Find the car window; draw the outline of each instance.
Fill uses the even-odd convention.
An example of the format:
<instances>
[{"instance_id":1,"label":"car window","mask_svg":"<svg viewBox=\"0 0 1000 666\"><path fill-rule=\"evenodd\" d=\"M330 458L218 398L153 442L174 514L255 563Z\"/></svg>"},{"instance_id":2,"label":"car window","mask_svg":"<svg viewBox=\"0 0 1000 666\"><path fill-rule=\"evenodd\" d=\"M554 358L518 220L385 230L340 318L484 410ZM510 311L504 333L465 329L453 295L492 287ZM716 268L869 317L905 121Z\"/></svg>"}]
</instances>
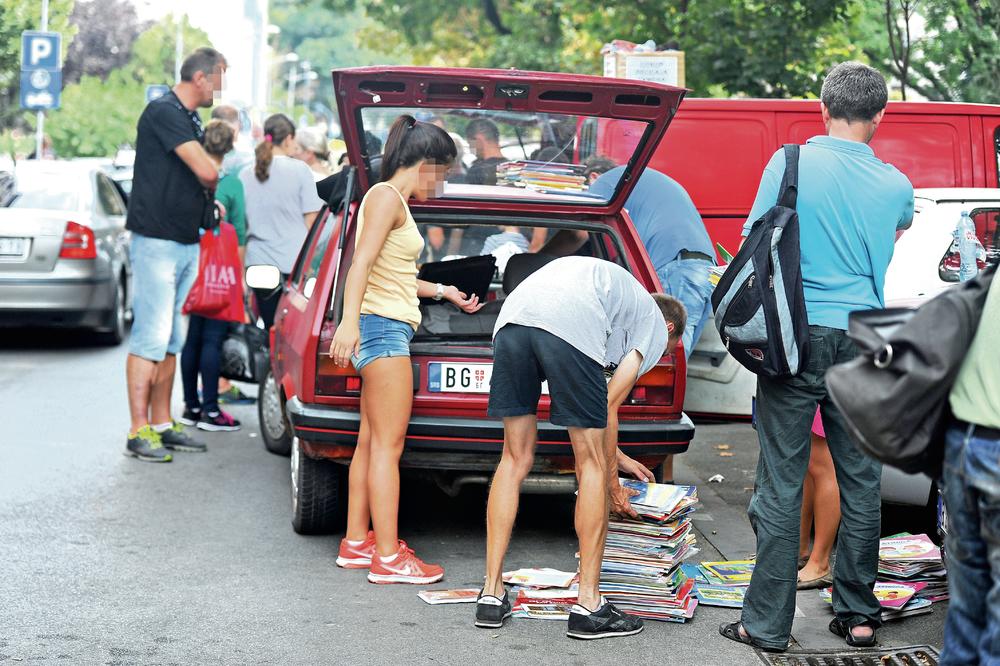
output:
<instances>
[{"instance_id":1,"label":"car window","mask_svg":"<svg viewBox=\"0 0 1000 666\"><path fill-rule=\"evenodd\" d=\"M988 263L996 263L1000 258L1000 250L997 246L997 227L1000 220L1000 208L975 208L970 211L976 230L976 235L980 245L977 251L977 262L981 270ZM939 263L939 277L946 282L958 282L961 259L957 240L953 240L951 244Z\"/></svg>"},{"instance_id":2,"label":"car window","mask_svg":"<svg viewBox=\"0 0 1000 666\"><path fill-rule=\"evenodd\" d=\"M324 215L323 220L317 220L318 229L314 236L315 240L302 259L300 280L293 280L292 284L298 285L302 292L307 298L311 297L319 271L328 248L333 230L336 226L336 215Z\"/></svg>"},{"instance_id":3,"label":"car window","mask_svg":"<svg viewBox=\"0 0 1000 666\"><path fill-rule=\"evenodd\" d=\"M111 216L121 216L125 215L125 208L117 189L108 177L102 174L97 174L97 191L99 204L104 214Z\"/></svg>"},{"instance_id":4,"label":"car window","mask_svg":"<svg viewBox=\"0 0 1000 666\"><path fill-rule=\"evenodd\" d=\"M52 210L75 211L79 210L81 199L81 190L75 186L79 184L78 179L63 179L54 175L42 177L42 175L26 177L18 172L16 185L17 193L10 205L11 208L24 208Z\"/></svg>"}]
</instances>

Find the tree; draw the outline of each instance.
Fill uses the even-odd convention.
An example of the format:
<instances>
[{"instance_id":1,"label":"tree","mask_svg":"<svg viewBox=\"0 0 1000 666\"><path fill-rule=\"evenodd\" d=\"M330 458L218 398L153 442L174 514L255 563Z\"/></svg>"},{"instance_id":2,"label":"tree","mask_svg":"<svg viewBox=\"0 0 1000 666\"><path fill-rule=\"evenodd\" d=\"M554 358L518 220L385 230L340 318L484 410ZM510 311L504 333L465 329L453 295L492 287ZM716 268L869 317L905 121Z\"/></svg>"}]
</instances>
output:
<instances>
[{"instance_id":1,"label":"tree","mask_svg":"<svg viewBox=\"0 0 1000 666\"><path fill-rule=\"evenodd\" d=\"M8 129L20 123L23 113L19 105L20 68L21 56L21 33L25 30L36 30L40 28L40 3L36 0L0 0L0 130ZM76 30L67 22L74 5L73 0L50 0L48 30L62 33L63 48L72 40Z\"/></svg>"},{"instance_id":2,"label":"tree","mask_svg":"<svg viewBox=\"0 0 1000 666\"><path fill-rule=\"evenodd\" d=\"M172 84L174 79L176 19L167 17L142 32L132 45L130 61L123 67L113 70L103 79L98 76L83 75L78 82L64 87L62 108L50 115L46 123L46 132L51 136L55 150L61 157L110 156L123 144L134 144L138 119L145 105L145 89L148 84ZM201 45L211 45L205 32L192 27L185 19L182 29L184 44L189 45L188 52Z\"/></svg>"},{"instance_id":3,"label":"tree","mask_svg":"<svg viewBox=\"0 0 1000 666\"><path fill-rule=\"evenodd\" d=\"M130 59L132 46L139 34L149 26L139 23L134 5L127 0L87 0L76 3L69 21L78 31L67 51L63 74L64 84L75 83L84 75L106 78L110 72L126 65Z\"/></svg>"},{"instance_id":4,"label":"tree","mask_svg":"<svg viewBox=\"0 0 1000 666\"><path fill-rule=\"evenodd\" d=\"M362 6L367 14L398 35L411 50L415 63L465 65L600 73L600 45L615 38L641 42L651 39L686 51L686 82L698 95L713 92L730 95L783 96L814 94L820 77L832 62L855 56L860 52L847 39L845 26L860 0L823 0L771 2L764 0L608 0L598 4L585 0L333 0L324 0L328 8L342 12L345 7Z\"/></svg>"}]
</instances>

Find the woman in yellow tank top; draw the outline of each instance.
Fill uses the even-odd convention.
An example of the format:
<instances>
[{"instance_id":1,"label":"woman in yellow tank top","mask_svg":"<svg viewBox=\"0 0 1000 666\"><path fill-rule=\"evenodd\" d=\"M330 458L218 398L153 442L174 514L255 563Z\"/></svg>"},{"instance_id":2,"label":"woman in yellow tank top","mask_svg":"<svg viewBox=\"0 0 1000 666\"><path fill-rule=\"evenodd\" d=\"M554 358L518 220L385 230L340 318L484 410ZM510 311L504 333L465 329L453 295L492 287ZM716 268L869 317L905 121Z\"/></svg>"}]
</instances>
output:
<instances>
[{"instance_id":1,"label":"woman in yellow tank top","mask_svg":"<svg viewBox=\"0 0 1000 666\"><path fill-rule=\"evenodd\" d=\"M337 563L341 567L369 569L368 578L373 583L432 583L443 578L443 567L422 562L398 537L399 463L412 406L412 372L409 359L409 343L421 320L418 296L448 300L469 314L482 308L475 294L470 298L453 286L418 281L416 261L425 245L406 203L410 196L421 202L438 194L457 151L452 138L440 128L405 115L395 121L387 137L382 165L382 182L369 189L358 210L354 257L346 279L343 314L329 350L337 365L345 367L351 362L362 376L361 423L356 450L350 466L347 532L341 543Z\"/></svg>"}]
</instances>

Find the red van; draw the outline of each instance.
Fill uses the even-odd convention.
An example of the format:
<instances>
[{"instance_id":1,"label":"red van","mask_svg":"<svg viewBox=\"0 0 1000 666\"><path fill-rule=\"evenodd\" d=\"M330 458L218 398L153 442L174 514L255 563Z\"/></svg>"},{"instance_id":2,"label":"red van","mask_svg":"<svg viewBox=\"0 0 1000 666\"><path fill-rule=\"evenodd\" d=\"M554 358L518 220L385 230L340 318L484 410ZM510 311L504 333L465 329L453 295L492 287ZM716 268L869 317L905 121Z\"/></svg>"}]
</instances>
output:
<instances>
[{"instance_id":1,"label":"red van","mask_svg":"<svg viewBox=\"0 0 1000 666\"><path fill-rule=\"evenodd\" d=\"M672 122L670 132L653 155L648 165L672 177L686 188L703 217L711 238L733 252L738 245L742 228L754 200L763 168L777 148L786 143L804 143L808 138L825 133L817 100L700 99L686 98ZM1000 105L928 102L891 102L871 144L878 157L902 170L916 188L997 187L1000 150ZM617 160L627 156L633 143L611 127L603 128L597 138L597 151Z\"/></svg>"},{"instance_id":2,"label":"red van","mask_svg":"<svg viewBox=\"0 0 1000 666\"><path fill-rule=\"evenodd\" d=\"M489 119L497 128L506 163L496 168L496 184L460 183L461 172L450 178L440 198L410 205L413 216L427 242L421 273L478 294L487 305L475 315L462 314L446 302L422 302L422 323L411 344L414 402L401 465L430 473L449 492L466 483L487 483L503 447L503 422L486 416L492 355L492 330L507 290L504 273L518 262L518 255L482 254L486 240L504 230L532 238L535 231L586 230L589 239L580 252L623 265L652 292L659 289L657 277L623 206L638 173L645 166L685 95L682 89L617 79L519 71L380 67L334 71L333 83L351 164L363 166L355 172L360 195L375 182L373 142L358 140L367 134L382 136L395 119L406 112L461 136L472 119ZM346 501L346 470L354 451L360 422L359 399L362 380L352 368L337 368L327 353L341 314L343 283L352 258L355 230L354 208L349 206L346 220L325 214L312 226L295 267L284 285L272 332L270 370L261 385L260 406L261 432L269 450L291 454L294 529L302 534L333 530ZM683 412L686 366L680 348L641 378L619 413L620 447L634 458L655 469L667 455L686 451L695 429ZM610 200L588 193L577 157L581 121L614 121L638 139L625 160L630 166ZM548 399L542 396L535 472L526 482L527 490L573 489L572 454L566 430L547 423ZM248 267L248 281L256 286L277 286L276 268ZM564 160L528 162L545 148L555 148ZM274 273L273 285L250 275ZM445 245L435 245L434 238L448 236Z\"/></svg>"}]
</instances>

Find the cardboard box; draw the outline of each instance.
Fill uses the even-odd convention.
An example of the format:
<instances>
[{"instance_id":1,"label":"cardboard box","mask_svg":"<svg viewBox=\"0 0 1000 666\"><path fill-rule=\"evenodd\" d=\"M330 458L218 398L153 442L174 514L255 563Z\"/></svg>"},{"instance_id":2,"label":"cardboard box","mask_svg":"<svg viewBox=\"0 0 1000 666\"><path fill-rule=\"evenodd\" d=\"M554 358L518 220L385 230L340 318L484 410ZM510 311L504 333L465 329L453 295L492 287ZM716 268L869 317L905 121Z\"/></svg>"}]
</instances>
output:
<instances>
[{"instance_id":1,"label":"cardboard box","mask_svg":"<svg viewBox=\"0 0 1000 666\"><path fill-rule=\"evenodd\" d=\"M605 54L604 59L604 76L639 80L681 87L685 87L684 52L669 50L653 52L625 52L621 51Z\"/></svg>"}]
</instances>

